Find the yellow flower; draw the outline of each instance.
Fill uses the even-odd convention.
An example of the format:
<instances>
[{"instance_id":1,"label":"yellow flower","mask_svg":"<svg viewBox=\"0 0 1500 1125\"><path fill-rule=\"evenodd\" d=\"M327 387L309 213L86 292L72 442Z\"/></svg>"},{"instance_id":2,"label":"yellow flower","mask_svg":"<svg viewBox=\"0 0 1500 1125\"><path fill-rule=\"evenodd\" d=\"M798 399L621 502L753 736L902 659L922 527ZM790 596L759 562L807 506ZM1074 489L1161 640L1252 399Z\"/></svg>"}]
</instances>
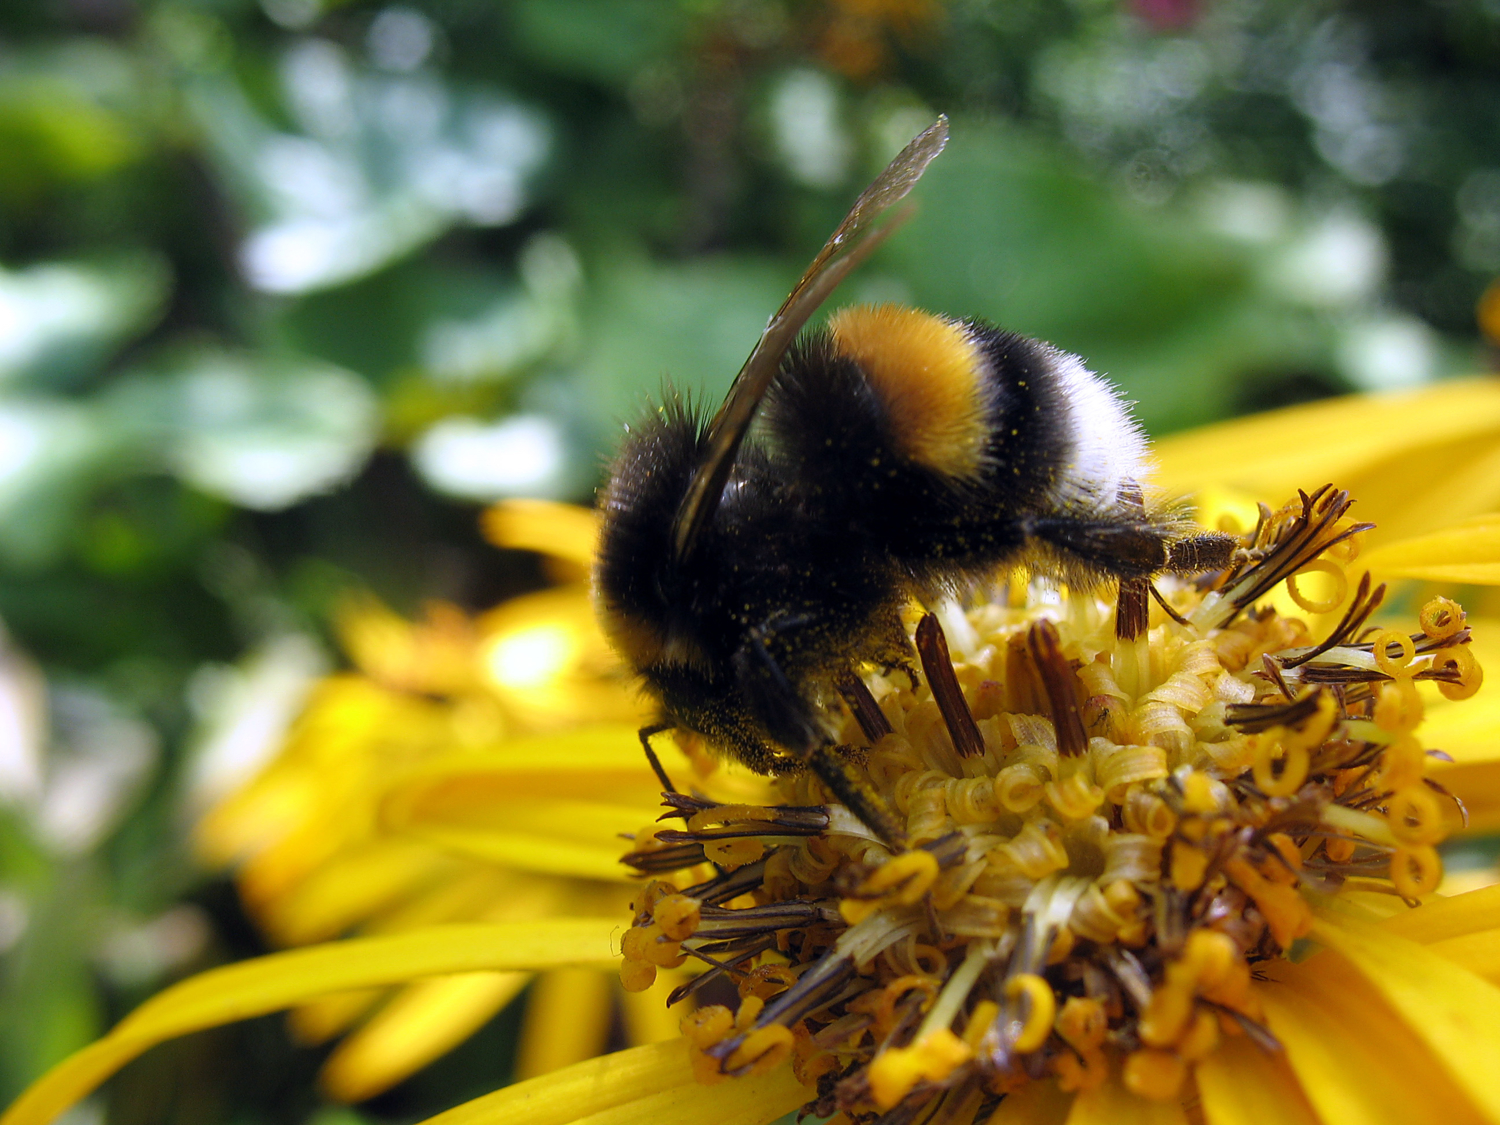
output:
<instances>
[{"instance_id":1,"label":"yellow flower","mask_svg":"<svg viewBox=\"0 0 1500 1125\"><path fill-rule=\"evenodd\" d=\"M1283 496L1310 482L1335 481L1357 499L1357 518L1374 523L1362 561L1384 579L1413 579L1425 583L1409 598L1471 584L1462 597L1474 620L1474 650L1482 667L1500 667L1500 378L1474 378L1413 390L1323 401L1204 428L1164 440L1156 446L1157 483L1166 494L1195 497L1203 522L1211 524L1224 512L1237 512L1240 520L1253 519L1256 499ZM1467 804L1471 831L1500 832L1500 679L1492 679L1469 706L1455 706L1428 686L1422 692L1428 711L1423 736L1454 759L1451 764L1434 763L1434 776Z\"/></svg>"},{"instance_id":2,"label":"yellow flower","mask_svg":"<svg viewBox=\"0 0 1500 1125\"><path fill-rule=\"evenodd\" d=\"M619 838L655 817L659 786L646 765L635 733L645 718L596 625L583 583L595 536L592 513L563 505L512 501L485 514L485 530L499 546L545 551L557 587L511 600L473 619L451 605L432 604L421 621L408 622L368 597L349 602L338 620L340 639L357 669L319 682L276 758L260 775L209 811L196 828L199 851L214 865L235 864L244 905L273 943L293 947L355 934L386 935L452 924L595 916L605 930L629 904L628 870L618 863ZM534 979L530 972L489 970L322 996L293 1008L290 1027L301 1041L316 1044L344 1035L321 1072L325 1092L340 1100L360 1101L390 1086L469 1036ZM665 1003L669 981L650 996L621 996L610 971L564 966L535 978L517 1071L526 1077L602 1052L616 1005L632 1042L649 1042L676 1033Z\"/></svg>"},{"instance_id":3,"label":"yellow flower","mask_svg":"<svg viewBox=\"0 0 1500 1125\"><path fill-rule=\"evenodd\" d=\"M28 1090L0 1125L45 1122L155 1041L279 1008L331 1012L329 1036L374 1011L341 1045L375 1042L344 1093L378 1087L421 1061L402 1041L453 1043L464 1022L426 994L479 978L513 981L530 972L553 973L553 1003L537 1005L534 1042L576 1049L554 1021L626 956L625 983L650 986L657 1031L677 957L694 953L706 985L737 959L738 1008L698 1007L678 1038L571 1065L496 1092L433 1120L444 1122L766 1122L813 1100L868 1116L919 1102L953 1122L1301 1122L1499 1121L1500 889L1437 897L1434 843L1457 823L1428 775L1483 815L1500 814L1500 711L1492 683L1464 702L1495 640L1485 616L1435 604L1390 592L1403 635L1351 636L1295 664L1372 595L1360 574L1465 583L1495 582L1500 545L1492 449L1476 438L1463 460L1443 460L1442 435L1500 428L1500 394L1480 381L1416 395L1395 412L1368 400L1310 407L1165 444L1164 484L1197 494L1209 518L1255 519L1244 493L1349 475L1363 480L1359 518L1392 513L1401 535L1373 533L1358 560L1344 543L1296 563L1296 591L1239 587L1263 560L1210 594L1186 584L1165 593L1188 627L1158 616L1141 642L1115 643L1108 606L1083 597L941 612L956 664L926 662L924 681L953 676L981 738L979 755L957 759L950 727L963 720L899 679L866 678L892 734L849 726L849 742L871 739L870 766L925 847L890 858L805 779L767 785L675 755L667 772L709 790L706 802L678 803L682 828L647 827L659 808L633 730L634 702L599 655L576 575L589 554L586 519L569 517L573 585L546 610L469 620L442 610L411 626L366 605L346 623L345 639L364 672L326 682L274 765L203 824L207 851L241 861L247 903L282 942L358 935L216 969L165 991ZM605 828L637 834L628 861L655 875L712 855L721 866L634 890L634 926ZM544 548L560 530L561 509L502 509L505 543ZM1300 518L1300 506L1263 529L1262 555ZM1298 703L1275 709L1273 681L1268 656ZM1423 762L1422 746L1447 751L1454 763ZM1259 607L1225 619L1236 596Z\"/></svg>"}]
</instances>

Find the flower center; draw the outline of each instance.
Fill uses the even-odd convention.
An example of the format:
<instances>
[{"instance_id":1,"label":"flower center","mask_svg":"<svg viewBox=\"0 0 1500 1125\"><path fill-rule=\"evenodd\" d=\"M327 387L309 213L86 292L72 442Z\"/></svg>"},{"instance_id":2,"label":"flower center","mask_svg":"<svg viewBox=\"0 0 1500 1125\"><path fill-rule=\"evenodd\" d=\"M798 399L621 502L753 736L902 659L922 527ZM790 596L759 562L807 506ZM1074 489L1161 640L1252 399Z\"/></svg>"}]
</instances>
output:
<instances>
[{"instance_id":1,"label":"flower center","mask_svg":"<svg viewBox=\"0 0 1500 1125\"><path fill-rule=\"evenodd\" d=\"M1224 1034L1244 1034L1272 1049L1251 976L1257 963L1284 956L1311 927L1315 899L1353 889L1416 899L1434 890L1442 872L1436 846L1463 811L1426 773L1417 682L1433 681L1448 698L1468 698L1480 685L1461 608L1441 597L1422 607L1416 633L1367 625L1386 590L1347 576L1363 526L1348 522L1349 496L1328 487L1260 517L1229 570L1200 581L1172 580L1159 594L1162 622L1121 639L1114 605L1082 593L994 602L921 619L914 634L923 675L893 669L838 683L849 709L841 742L904 825L912 850L893 855L806 773L778 780L784 805L734 806L668 793L668 816L684 826L647 828L625 861L648 875L688 874L645 886L623 944L625 987L639 990L691 957L706 968L673 996L737 992L737 1006L706 1002L683 1022L701 1080L764 1072L790 1057L800 1079L819 1084L812 1112L866 1121L900 1108L937 1110L936 1120L970 1122L1019 1085L1050 1076L1065 1090L1095 1086L1115 1067L1132 1092L1169 1099ZM1307 614L1338 615L1317 640L1308 625L1263 603L1280 584Z\"/></svg>"}]
</instances>

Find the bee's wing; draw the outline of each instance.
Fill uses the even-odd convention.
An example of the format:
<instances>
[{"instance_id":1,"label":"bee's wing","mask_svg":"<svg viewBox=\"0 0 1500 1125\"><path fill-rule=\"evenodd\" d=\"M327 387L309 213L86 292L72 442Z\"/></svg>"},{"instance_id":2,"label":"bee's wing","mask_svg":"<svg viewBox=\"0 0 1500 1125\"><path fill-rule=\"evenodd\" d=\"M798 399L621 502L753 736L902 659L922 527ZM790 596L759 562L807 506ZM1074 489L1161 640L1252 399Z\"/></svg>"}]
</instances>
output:
<instances>
[{"instance_id":1,"label":"bee's wing","mask_svg":"<svg viewBox=\"0 0 1500 1125\"><path fill-rule=\"evenodd\" d=\"M703 457L676 516L672 550L679 561L688 556L716 509L740 445L784 355L804 325L850 271L860 264L906 216L901 213L882 227L875 224L880 216L905 197L946 143L948 132L947 116L942 117L911 141L862 193L767 326L709 425Z\"/></svg>"}]
</instances>

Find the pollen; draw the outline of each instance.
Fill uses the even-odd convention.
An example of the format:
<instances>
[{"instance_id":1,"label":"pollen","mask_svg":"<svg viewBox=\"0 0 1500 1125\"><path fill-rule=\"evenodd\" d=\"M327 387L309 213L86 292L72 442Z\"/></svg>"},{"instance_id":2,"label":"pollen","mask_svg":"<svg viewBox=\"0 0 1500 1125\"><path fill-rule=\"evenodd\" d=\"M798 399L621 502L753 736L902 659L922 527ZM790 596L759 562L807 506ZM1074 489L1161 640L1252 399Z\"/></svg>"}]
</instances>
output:
<instances>
[{"instance_id":1,"label":"pollen","mask_svg":"<svg viewBox=\"0 0 1500 1125\"><path fill-rule=\"evenodd\" d=\"M1430 600L1411 621L1376 616L1386 593L1356 564L1361 526L1348 520L1349 496L1327 487L1262 513L1228 570L1204 580L1162 580L1160 614L1138 638L1117 638L1114 604L1093 593L1027 597L1025 584L1008 583L1008 596L960 610L924 617L914 631L923 675L873 668L838 689L850 708L837 738L915 844L894 854L806 774L779 778L781 805L728 805L668 792L664 825L642 834L626 862L655 878L636 898L634 923L621 942L627 988L654 978L656 968L696 961L700 972L673 996L739 994L739 1008L703 1007L683 1025L700 1081L764 1073L789 1059L798 1077L818 1084L809 1113L865 1125L876 1120L986 1121L1001 1099L1039 1080L1073 1092L1113 1082L1141 1098L1166 1101L1188 1096L1194 1069L1236 1035L1274 1053L1256 978L1317 928L1318 905L1348 889L1416 903L1442 879L1438 846L1462 810L1426 772L1421 683L1457 700L1472 695L1481 679L1463 609L1446 597ZM1339 622L1323 632L1272 607L1279 588L1290 603Z\"/></svg>"}]
</instances>

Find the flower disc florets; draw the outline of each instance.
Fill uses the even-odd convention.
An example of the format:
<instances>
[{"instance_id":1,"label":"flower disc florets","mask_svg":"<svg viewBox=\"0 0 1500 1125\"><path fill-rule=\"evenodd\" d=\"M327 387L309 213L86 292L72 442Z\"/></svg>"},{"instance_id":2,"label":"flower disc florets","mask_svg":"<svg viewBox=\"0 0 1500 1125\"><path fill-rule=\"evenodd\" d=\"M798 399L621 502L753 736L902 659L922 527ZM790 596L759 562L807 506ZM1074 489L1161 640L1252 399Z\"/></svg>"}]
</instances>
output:
<instances>
[{"instance_id":1,"label":"flower disc florets","mask_svg":"<svg viewBox=\"0 0 1500 1125\"><path fill-rule=\"evenodd\" d=\"M1311 927L1318 897L1371 889L1413 900L1435 889L1442 870L1435 848L1462 811L1426 774L1417 681L1432 680L1449 699L1471 696L1480 682L1461 608L1440 597L1422 607L1416 633L1367 626L1385 591L1346 577L1362 526L1347 521L1348 495L1326 488L1261 517L1230 570L1165 590L1162 621L1134 636L1117 636L1117 607L1087 595L1017 598L922 618L915 635L922 675L892 671L846 682L848 754L903 823L912 847L894 855L805 773L778 781L784 805L734 806L668 793L668 822L641 835L626 861L648 875L689 874L643 888L623 944L625 986L637 989L691 957L707 968L677 995L737 991L737 1006L706 1002L682 1021L702 1080L763 1072L787 1060L820 1091L812 1112L903 1121L918 1110L965 1125L1023 1083L1049 1078L1065 1089L1092 1088L1114 1071L1139 1096L1174 1098L1191 1068L1228 1035L1246 1035L1274 1050L1251 981L1256 963L1283 956ZM1261 602L1280 582L1307 613L1342 615L1322 636ZM1328 594L1315 601L1297 581L1317 572Z\"/></svg>"}]
</instances>

